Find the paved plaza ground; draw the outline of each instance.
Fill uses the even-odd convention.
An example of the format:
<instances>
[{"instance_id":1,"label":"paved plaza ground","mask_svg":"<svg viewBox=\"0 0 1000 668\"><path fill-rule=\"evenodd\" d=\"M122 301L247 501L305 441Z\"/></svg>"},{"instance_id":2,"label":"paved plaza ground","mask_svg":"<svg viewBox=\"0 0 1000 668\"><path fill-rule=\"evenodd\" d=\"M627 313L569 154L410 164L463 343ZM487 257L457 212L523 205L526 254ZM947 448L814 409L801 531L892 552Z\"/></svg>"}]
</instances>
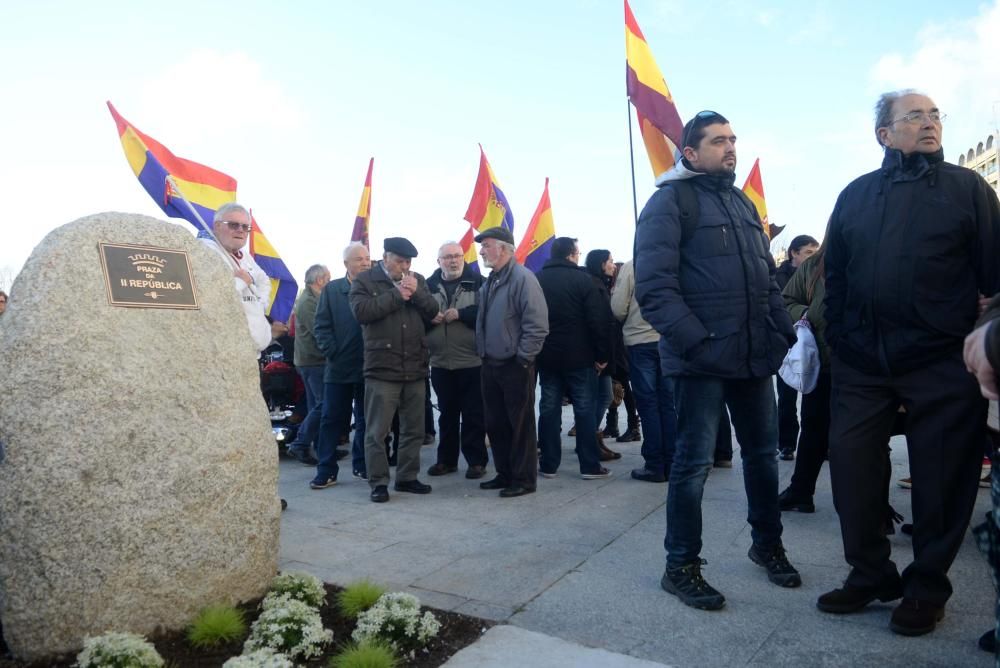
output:
<instances>
[{"instance_id":1,"label":"paved plaza ground","mask_svg":"<svg viewBox=\"0 0 1000 668\"><path fill-rule=\"evenodd\" d=\"M280 568L307 571L340 586L365 576L392 589L414 592L427 605L494 620L516 628L498 628L451 660L454 666L648 666L650 662L676 666L991 666L993 658L975 647L979 635L992 625L995 596L984 561L969 534L950 573L955 591L937 631L919 638L902 638L887 629L892 604L874 604L858 615L832 616L816 610L816 596L840 584L846 573L826 466L820 476L815 514L784 513L785 545L804 582L800 589L783 589L769 583L764 571L746 558L750 537L738 450L732 469L714 469L704 489L704 575L728 600L722 612L692 610L661 589L666 485L631 481L628 471L641 465L640 443L609 444L625 456L609 465L615 477L599 481L580 480L572 438L563 436L563 466L555 479L539 478L537 494L505 500L464 478L464 461L458 473L430 479L425 472L435 460L435 446L423 447L421 480L435 486L428 497L392 492L389 504L371 504L367 482L353 479L342 467L338 486L314 492L307 485L315 470L288 459L280 464L280 493L290 504L282 519ZM893 482L889 500L907 519L911 518L909 493L894 482L908 473L904 439L892 439ZM902 569L913 557L908 537L898 533L891 538L895 561ZM989 506L989 490L981 489L973 520L978 523ZM778 462L782 489L788 483L794 462ZM572 422L571 409L565 408L563 433Z\"/></svg>"}]
</instances>

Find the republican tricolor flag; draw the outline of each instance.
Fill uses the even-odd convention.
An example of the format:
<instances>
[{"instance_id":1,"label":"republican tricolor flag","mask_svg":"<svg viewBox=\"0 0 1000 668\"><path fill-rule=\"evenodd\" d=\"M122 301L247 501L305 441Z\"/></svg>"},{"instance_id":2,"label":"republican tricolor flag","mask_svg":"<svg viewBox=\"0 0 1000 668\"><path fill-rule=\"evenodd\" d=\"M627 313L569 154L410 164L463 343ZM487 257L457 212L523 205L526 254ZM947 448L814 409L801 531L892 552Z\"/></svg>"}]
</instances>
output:
<instances>
[{"instance_id":1,"label":"republican tricolor flag","mask_svg":"<svg viewBox=\"0 0 1000 668\"><path fill-rule=\"evenodd\" d=\"M625 0L626 80L628 97L636 111L639 127L655 177L669 170L679 158L683 131L683 125L670 92L652 54L651 50L633 15L627 0Z\"/></svg>"},{"instance_id":2,"label":"republican tricolor flag","mask_svg":"<svg viewBox=\"0 0 1000 668\"><path fill-rule=\"evenodd\" d=\"M742 189L743 191L754 204L765 231L769 238L772 239L780 233L784 228L784 226L772 226L769 222L758 157L755 162Z\"/></svg>"},{"instance_id":3,"label":"republican tricolor flag","mask_svg":"<svg viewBox=\"0 0 1000 668\"><path fill-rule=\"evenodd\" d=\"M107 104L115 122L127 161L142 186L166 215L187 220L202 234L210 236L199 220L184 203L183 198L191 204L206 225L211 226L216 210L226 203L236 201L237 181L223 173L193 161L179 158L154 139L144 134L120 115L109 100ZM287 322L291 314L297 292L297 284L272 244L268 241L251 215L252 230L250 235L249 250L256 262L271 280L271 289L266 312L274 319Z\"/></svg>"},{"instance_id":4,"label":"republican tricolor flag","mask_svg":"<svg viewBox=\"0 0 1000 668\"><path fill-rule=\"evenodd\" d=\"M548 187L549 179L546 178L543 193L539 203L521 241L516 250L515 256L518 262L524 265L533 272L538 272L549 258L551 253L551 246L555 236L555 231Z\"/></svg>"},{"instance_id":5,"label":"republican tricolor flag","mask_svg":"<svg viewBox=\"0 0 1000 668\"><path fill-rule=\"evenodd\" d=\"M465 257L465 261L474 271L479 272L478 258L474 244L474 235L493 227L502 226L513 232L514 223L513 216L506 198L480 144L479 148L481 153L479 169L471 200L463 218L470 223L470 228L460 241Z\"/></svg>"},{"instance_id":6,"label":"republican tricolor flag","mask_svg":"<svg viewBox=\"0 0 1000 668\"><path fill-rule=\"evenodd\" d=\"M372 157L370 161L352 233L351 242L361 242L367 248L369 248L369 231L371 212L371 198L372 174L374 158Z\"/></svg>"}]
</instances>

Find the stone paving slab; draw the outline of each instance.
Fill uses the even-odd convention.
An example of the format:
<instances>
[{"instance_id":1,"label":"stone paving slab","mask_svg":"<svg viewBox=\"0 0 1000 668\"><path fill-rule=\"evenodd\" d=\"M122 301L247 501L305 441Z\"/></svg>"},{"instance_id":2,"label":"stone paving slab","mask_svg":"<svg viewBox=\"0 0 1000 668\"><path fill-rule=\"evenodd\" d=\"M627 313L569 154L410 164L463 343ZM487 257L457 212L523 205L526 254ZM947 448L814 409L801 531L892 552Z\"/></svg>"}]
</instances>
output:
<instances>
[{"instance_id":1,"label":"stone paving slab","mask_svg":"<svg viewBox=\"0 0 1000 668\"><path fill-rule=\"evenodd\" d=\"M892 605L874 605L862 613L844 617L821 614L815 607L816 596L840 584L847 573L826 467L819 476L815 514L784 514L785 546L805 581L799 590L774 587L745 554L751 542L738 448L732 469L714 469L706 485L703 507L705 575L727 597L727 607L718 613L692 610L658 587L664 564L665 497L668 485L629 480L629 469L641 466L640 443L612 444L624 457L609 464L613 479L587 482L579 477L572 438L563 437L563 465L556 479L540 479L537 493L509 500L478 488L479 480L465 480L463 461L457 474L431 478L424 473L435 460L435 447L423 447L421 480L435 486L428 496L393 493L388 504L371 504L367 482L353 479L342 466L339 484L323 491L308 490L314 470L289 460L280 465L280 492L291 504L282 517L281 568L307 571L340 586L365 576L392 589L413 592L429 605L503 623L453 659L452 665L628 666L630 658L680 666L841 666L991 666L991 657L976 648L976 639L991 625L995 596L984 561L968 534L951 572L955 592L939 630L922 638L901 638L887 629ZM895 479L907 476L906 443L899 437L892 442L893 481L889 501L910 520L909 492L896 486ZM913 556L907 536L892 536L893 556L902 569ZM980 492L973 520L978 522L989 505L988 489ZM778 462L782 489L792 474L793 462ZM564 425L572 424L572 416L564 409Z\"/></svg>"}]
</instances>

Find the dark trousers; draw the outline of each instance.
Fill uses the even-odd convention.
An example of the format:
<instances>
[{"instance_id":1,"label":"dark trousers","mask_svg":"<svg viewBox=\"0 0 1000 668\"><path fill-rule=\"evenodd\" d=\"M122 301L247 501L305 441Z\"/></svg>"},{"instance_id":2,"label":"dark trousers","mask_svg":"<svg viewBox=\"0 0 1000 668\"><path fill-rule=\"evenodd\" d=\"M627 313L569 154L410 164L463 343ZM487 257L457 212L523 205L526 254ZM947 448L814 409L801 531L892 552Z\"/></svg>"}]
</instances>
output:
<instances>
[{"instance_id":1,"label":"dark trousers","mask_svg":"<svg viewBox=\"0 0 1000 668\"><path fill-rule=\"evenodd\" d=\"M642 424L643 439L641 449L646 468L661 473L669 474L674 452L677 419L674 407L673 384L670 378L662 375L657 342L649 342L628 347L631 380L634 387L637 407Z\"/></svg>"},{"instance_id":2,"label":"dark trousers","mask_svg":"<svg viewBox=\"0 0 1000 668\"><path fill-rule=\"evenodd\" d=\"M830 444L829 456L835 507L840 517L846 562L852 567L846 583L856 587L874 587L898 577L896 566L890 559L890 544L883 532L885 517L872 509L884 507L886 472L885 446L900 404L907 410L905 424L912 488L914 561L902 573L904 596L942 606L953 592L946 574L963 540L976 497L985 429L986 403L979 394L976 379L966 371L959 350L913 371L892 377L862 373L838 359L833 359Z\"/></svg>"},{"instance_id":3,"label":"dark trousers","mask_svg":"<svg viewBox=\"0 0 1000 668\"><path fill-rule=\"evenodd\" d=\"M579 461L581 473L587 474L600 472L600 454L596 438L596 425L594 421L594 404L597 382L597 375L593 367L589 365L572 370L559 370L539 369L539 378L541 391L538 420L538 438L540 453L540 469L546 473L555 473L561 463L561 428L562 398L567 395L572 403L576 427L576 451Z\"/></svg>"},{"instance_id":4,"label":"dark trousers","mask_svg":"<svg viewBox=\"0 0 1000 668\"><path fill-rule=\"evenodd\" d=\"M802 396L801 427L794 470L789 487L790 493L797 498L814 496L816 483L828 453L829 445L831 386L831 377L829 373L820 373L815 390Z\"/></svg>"},{"instance_id":5,"label":"dark trousers","mask_svg":"<svg viewBox=\"0 0 1000 668\"><path fill-rule=\"evenodd\" d=\"M364 455L364 441L366 429L364 407L364 382L358 383L325 383L319 432L316 449L318 461L317 478L336 477L340 471L336 459L336 447L340 442L341 435L349 433L343 429L345 422L349 428L353 408L355 427L352 449L352 469L363 474L366 470Z\"/></svg>"},{"instance_id":6,"label":"dark trousers","mask_svg":"<svg viewBox=\"0 0 1000 668\"><path fill-rule=\"evenodd\" d=\"M486 466L488 459L485 443L485 432L480 367L453 370L431 367L431 381L437 398L440 415L437 463L450 467L457 467L460 448L468 466Z\"/></svg>"},{"instance_id":7,"label":"dark trousers","mask_svg":"<svg viewBox=\"0 0 1000 668\"><path fill-rule=\"evenodd\" d=\"M536 382L534 364L523 367L514 359L499 361L485 360L481 370L481 379L486 428L489 437L498 478L510 485L534 489L537 484L537 441L534 410Z\"/></svg>"},{"instance_id":8,"label":"dark trousers","mask_svg":"<svg viewBox=\"0 0 1000 668\"><path fill-rule=\"evenodd\" d=\"M425 382L424 423L425 435L431 435L435 434L433 414L433 406L431 400L431 380L429 377Z\"/></svg>"},{"instance_id":9,"label":"dark trousers","mask_svg":"<svg viewBox=\"0 0 1000 668\"><path fill-rule=\"evenodd\" d=\"M728 409L724 406L721 412L715 444L714 457L715 461L732 461L733 455L732 424L730 420Z\"/></svg>"},{"instance_id":10,"label":"dark trousers","mask_svg":"<svg viewBox=\"0 0 1000 668\"><path fill-rule=\"evenodd\" d=\"M779 376L775 375L777 394L778 424L778 449L782 451L789 451L794 452L796 448L796 443L799 437L799 425L797 407L798 391L785 383Z\"/></svg>"}]
</instances>

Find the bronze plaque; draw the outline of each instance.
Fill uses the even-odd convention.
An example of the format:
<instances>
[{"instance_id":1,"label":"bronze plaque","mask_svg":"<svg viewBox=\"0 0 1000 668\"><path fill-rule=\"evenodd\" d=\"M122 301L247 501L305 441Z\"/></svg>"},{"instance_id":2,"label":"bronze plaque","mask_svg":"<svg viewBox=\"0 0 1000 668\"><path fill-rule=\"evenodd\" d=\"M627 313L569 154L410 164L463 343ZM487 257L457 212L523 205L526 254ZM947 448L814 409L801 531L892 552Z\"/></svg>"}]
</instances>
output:
<instances>
[{"instance_id":1,"label":"bronze plaque","mask_svg":"<svg viewBox=\"0 0 1000 668\"><path fill-rule=\"evenodd\" d=\"M199 305L194 286L187 252L146 246L107 243L101 242L99 248L110 304L114 306L152 308L198 309Z\"/></svg>"}]
</instances>

